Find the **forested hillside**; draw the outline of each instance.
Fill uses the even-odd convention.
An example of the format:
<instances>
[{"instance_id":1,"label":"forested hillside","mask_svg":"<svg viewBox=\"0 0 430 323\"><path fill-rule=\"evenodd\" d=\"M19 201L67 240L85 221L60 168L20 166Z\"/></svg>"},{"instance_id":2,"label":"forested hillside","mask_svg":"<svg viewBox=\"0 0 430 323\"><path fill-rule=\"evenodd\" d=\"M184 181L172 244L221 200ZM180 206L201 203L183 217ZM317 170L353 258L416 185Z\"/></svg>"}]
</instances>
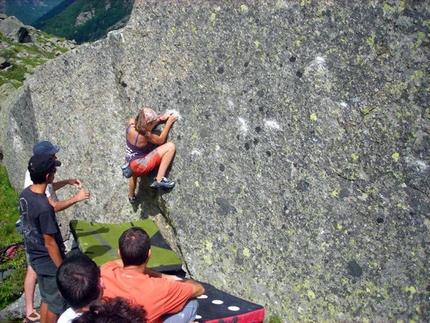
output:
<instances>
[{"instance_id":1,"label":"forested hillside","mask_svg":"<svg viewBox=\"0 0 430 323\"><path fill-rule=\"evenodd\" d=\"M42 16L60 4L63 0L0 0L0 12L4 13L8 16L15 16L19 20L25 24L30 25Z\"/></svg>"},{"instance_id":2,"label":"forested hillside","mask_svg":"<svg viewBox=\"0 0 430 323\"><path fill-rule=\"evenodd\" d=\"M79 44L84 42L93 41L105 37L110 30L122 28L128 20L135 0L66 0L60 5L40 18L32 25L36 28L53 35L76 41Z\"/></svg>"}]
</instances>

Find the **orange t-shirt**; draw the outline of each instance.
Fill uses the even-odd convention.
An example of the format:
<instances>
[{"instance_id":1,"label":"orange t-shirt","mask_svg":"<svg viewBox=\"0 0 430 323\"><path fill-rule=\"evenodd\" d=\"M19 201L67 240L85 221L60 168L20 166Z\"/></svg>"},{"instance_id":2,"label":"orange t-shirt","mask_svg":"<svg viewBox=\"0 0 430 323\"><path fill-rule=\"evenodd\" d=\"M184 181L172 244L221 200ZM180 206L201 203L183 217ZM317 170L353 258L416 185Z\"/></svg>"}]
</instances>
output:
<instances>
[{"instance_id":1,"label":"orange t-shirt","mask_svg":"<svg viewBox=\"0 0 430 323\"><path fill-rule=\"evenodd\" d=\"M118 296L129 299L136 304L142 305L147 313L148 323L162 323L161 316L165 314L175 313L180 311L193 293L193 286L182 282L160 278L154 278L142 273L131 273L126 271L114 261L110 261L101 266L101 275L105 287L103 296L112 298Z\"/></svg>"}]
</instances>

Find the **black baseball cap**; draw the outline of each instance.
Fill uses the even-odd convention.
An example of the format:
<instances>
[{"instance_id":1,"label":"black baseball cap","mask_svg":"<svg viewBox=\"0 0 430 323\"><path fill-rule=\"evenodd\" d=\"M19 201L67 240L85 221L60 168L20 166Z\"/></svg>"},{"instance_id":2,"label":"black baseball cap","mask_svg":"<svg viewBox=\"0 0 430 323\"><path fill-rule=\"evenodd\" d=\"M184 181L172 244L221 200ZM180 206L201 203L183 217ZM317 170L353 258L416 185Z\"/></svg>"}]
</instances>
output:
<instances>
[{"instance_id":1,"label":"black baseball cap","mask_svg":"<svg viewBox=\"0 0 430 323\"><path fill-rule=\"evenodd\" d=\"M43 174L41 173L49 174L54 167L62 166L61 165L61 161L52 159L52 156L48 154L42 153L43 154L39 154L32 156L29 162L28 167L30 174Z\"/></svg>"}]
</instances>

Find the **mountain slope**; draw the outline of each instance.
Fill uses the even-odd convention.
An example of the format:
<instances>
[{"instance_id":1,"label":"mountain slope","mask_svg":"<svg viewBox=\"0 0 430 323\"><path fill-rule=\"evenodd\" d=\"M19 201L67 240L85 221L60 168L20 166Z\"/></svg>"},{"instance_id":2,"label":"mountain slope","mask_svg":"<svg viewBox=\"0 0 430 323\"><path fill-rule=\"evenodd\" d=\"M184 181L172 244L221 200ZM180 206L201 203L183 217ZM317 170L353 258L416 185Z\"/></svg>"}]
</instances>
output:
<instances>
[{"instance_id":1,"label":"mountain slope","mask_svg":"<svg viewBox=\"0 0 430 323\"><path fill-rule=\"evenodd\" d=\"M34 22L52 9L59 5L63 0L0 0L0 12L4 13L9 16L15 16L19 20L25 24L29 25Z\"/></svg>"},{"instance_id":2,"label":"mountain slope","mask_svg":"<svg viewBox=\"0 0 430 323\"><path fill-rule=\"evenodd\" d=\"M14 17L0 17L0 110L4 99L17 88L21 86L26 78L30 75L32 75L37 67L69 50L76 48L76 43L47 34L30 26L26 26Z\"/></svg>"},{"instance_id":3,"label":"mountain slope","mask_svg":"<svg viewBox=\"0 0 430 323\"><path fill-rule=\"evenodd\" d=\"M83 42L93 41L105 37L110 30L120 28L124 26L128 20L135 0L66 0L61 5L49 12L32 24L36 28L53 35L76 41L79 44Z\"/></svg>"}]
</instances>

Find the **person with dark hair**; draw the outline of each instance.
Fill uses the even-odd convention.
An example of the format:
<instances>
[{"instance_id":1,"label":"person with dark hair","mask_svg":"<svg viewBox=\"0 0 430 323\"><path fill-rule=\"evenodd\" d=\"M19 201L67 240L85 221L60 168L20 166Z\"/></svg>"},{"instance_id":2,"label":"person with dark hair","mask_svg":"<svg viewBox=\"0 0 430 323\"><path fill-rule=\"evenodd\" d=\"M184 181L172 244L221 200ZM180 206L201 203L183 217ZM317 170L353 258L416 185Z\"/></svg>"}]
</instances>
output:
<instances>
[{"instance_id":1,"label":"person with dark hair","mask_svg":"<svg viewBox=\"0 0 430 323\"><path fill-rule=\"evenodd\" d=\"M89 198L89 191L84 189L80 189L79 192L69 199L63 201L59 201L56 195L56 190L57 190L67 185L71 185L79 188L83 187L81 181L77 179L66 179L68 180L57 181L53 183L49 183L46 188L45 193L50 203L54 208L55 213L67 208L74 204ZM26 322L31 323L38 323L40 320L40 316L34 308L34 293L37 280L37 275L27 260L27 271L24 283L24 287L26 310ZM56 154L60 149L60 147L55 145L48 141L41 141L34 145L33 150L34 155L43 154L50 155L53 160L57 159ZM33 184L28 169L25 174L24 187L25 188Z\"/></svg>"},{"instance_id":2,"label":"person with dark hair","mask_svg":"<svg viewBox=\"0 0 430 323\"><path fill-rule=\"evenodd\" d=\"M146 313L142 305L132 305L131 302L120 297L109 299L104 299L103 302L99 301L94 302L89 306L89 310L85 312L80 316L74 319L71 323L146 323L147 321L145 318Z\"/></svg>"},{"instance_id":3,"label":"person with dark hair","mask_svg":"<svg viewBox=\"0 0 430 323\"><path fill-rule=\"evenodd\" d=\"M55 177L56 167L61 166L61 162L53 159L49 154L40 154L32 156L27 167L33 184L23 190L20 195L19 202L19 209L21 222L21 226L24 237L24 241L31 265L36 273L39 284L41 298L40 315L42 323L56 323L58 316L66 309L66 302L58 293L58 289L55 278L57 267L59 267L65 257L64 253L65 248L61 234L55 215L54 208L49 202L45 194L45 191L48 184L52 183Z\"/></svg>"},{"instance_id":4,"label":"person with dark hair","mask_svg":"<svg viewBox=\"0 0 430 323\"><path fill-rule=\"evenodd\" d=\"M79 179L75 178L71 178L66 180L58 181L48 184L47 188L45 192L49 201L54 208L55 212L58 212L64 210L73 205L77 203L85 200L89 198L90 194L88 190L82 188L82 183ZM56 152L57 154L61 147L54 145L48 141L41 141L33 147L33 155L46 154L50 155L53 159L57 159ZM74 196L68 199L61 201L56 197L56 191L66 186L68 185L74 186L80 189ZM27 171L25 175L24 188L32 184L29 172Z\"/></svg>"},{"instance_id":5,"label":"person with dark hair","mask_svg":"<svg viewBox=\"0 0 430 323\"><path fill-rule=\"evenodd\" d=\"M56 281L60 292L62 296L67 302L70 307L59 318L58 323L68 323L88 309L89 304L94 301L102 298L103 292L103 285L100 276L100 270L94 261L84 254L75 254L65 259L58 269L56 275Z\"/></svg>"},{"instance_id":6,"label":"person with dark hair","mask_svg":"<svg viewBox=\"0 0 430 323\"><path fill-rule=\"evenodd\" d=\"M129 180L129 202L133 204L135 201L135 191L137 178L147 174L152 171L155 167L159 166L156 177L151 185L151 187L172 189L176 184L164 177L167 170L174 157L176 149L174 142L166 142L169 131L174 122L178 120L178 114L169 110L159 117L152 109L144 108L138 114L135 119L129 119L126 128L126 154L125 159L130 165L132 175ZM161 122L165 122L165 126L160 134L153 133L153 129Z\"/></svg>"},{"instance_id":7,"label":"person with dark hair","mask_svg":"<svg viewBox=\"0 0 430 323\"><path fill-rule=\"evenodd\" d=\"M147 233L141 227L133 227L123 232L119 239L119 259L105 263L101 267L101 276L105 284L104 297L114 297L118 296L133 300L133 302L143 306L147 313L147 318L149 323L158 323L162 322L177 323L186 323L193 322L195 318L198 306L198 302L195 298L203 294L205 290L201 284L191 279L182 279L176 276L172 275L163 274L146 267L151 254L150 246L150 239Z\"/></svg>"}]
</instances>

